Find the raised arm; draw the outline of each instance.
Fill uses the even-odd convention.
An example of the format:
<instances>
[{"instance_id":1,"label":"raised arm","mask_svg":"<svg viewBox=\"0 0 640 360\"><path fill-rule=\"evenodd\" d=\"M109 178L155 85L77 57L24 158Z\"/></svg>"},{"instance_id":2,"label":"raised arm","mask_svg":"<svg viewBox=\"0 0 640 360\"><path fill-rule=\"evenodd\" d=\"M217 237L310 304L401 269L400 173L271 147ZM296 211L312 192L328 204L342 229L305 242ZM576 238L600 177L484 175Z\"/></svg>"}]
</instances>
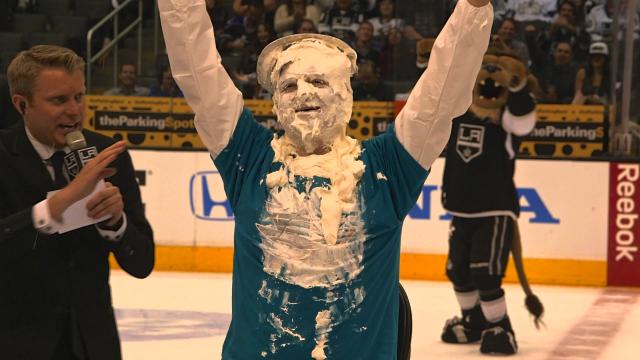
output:
<instances>
[{"instance_id":1,"label":"raised arm","mask_svg":"<svg viewBox=\"0 0 640 360\"><path fill-rule=\"evenodd\" d=\"M220 56L216 48L213 28L205 6L205 0L158 0L163 32L173 76L184 94L190 106L195 113L195 124L200 137L214 158L225 148L230 139L243 107L242 94L236 87L222 65Z\"/></svg>"},{"instance_id":2,"label":"raised arm","mask_svg":"<svg viewBox=\"0 0 640 360\"><path fill-rule=\"evenodd\" d=\"M452 119L465 113L471 104L473 87L488 45L494 10L487 0L459 0L453 13L435 41L428 66L413 89L405 106L395 121L396 133L399 140L408 151L424 168L428 169L441 152L449 138Z\"/></svg>"}]
</instances>

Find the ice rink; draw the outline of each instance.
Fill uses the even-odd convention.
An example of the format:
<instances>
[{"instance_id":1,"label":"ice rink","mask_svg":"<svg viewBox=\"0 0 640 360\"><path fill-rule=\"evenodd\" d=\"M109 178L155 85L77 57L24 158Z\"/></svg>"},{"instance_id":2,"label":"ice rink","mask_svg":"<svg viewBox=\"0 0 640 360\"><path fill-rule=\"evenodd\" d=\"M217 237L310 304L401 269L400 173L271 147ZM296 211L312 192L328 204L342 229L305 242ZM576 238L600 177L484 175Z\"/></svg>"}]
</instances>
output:
<instances>
[{"instance_id":1,"label":"ice rink","mask_svg":"<svg viewBox=\"0 0 640 360\"><path fill-rule=\"evenodd\" d=\"M116 310L125 360L201 360L220 359L222 345L231 314L231 274L155 272L146 280L137 280L119 271L113 271L111 280L114 306ZM519 349L518 359L639 359L640 319L640 289L612 288L587 288L533 285L534 291L545 305L546 313L544 319L547 326L538 332L524 306L524 295L518 284L505 284L509 314L516 332ZM445 320L459 312L449 283L402 280L403 284L410 298L413 314L412 359L487 359L480 354L478 345L448 345L439 341L440 332Z\"/></svg>"}]
</instances>

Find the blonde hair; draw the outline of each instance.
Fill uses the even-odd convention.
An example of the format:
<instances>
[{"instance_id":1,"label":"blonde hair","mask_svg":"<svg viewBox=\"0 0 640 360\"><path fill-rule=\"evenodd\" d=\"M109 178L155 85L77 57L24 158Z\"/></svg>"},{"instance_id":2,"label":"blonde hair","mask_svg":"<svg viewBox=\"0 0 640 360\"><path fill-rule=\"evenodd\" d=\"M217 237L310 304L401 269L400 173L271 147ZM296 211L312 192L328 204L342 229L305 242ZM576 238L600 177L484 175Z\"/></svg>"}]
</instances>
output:
<instances>
[{"instance_id":1,"label":"blonde hair","mask_svg":"<svg viewBox=\"0 0 640 360\"><path fill-rule=\"evenodd\" d=\"M10 91L10 95L19 94L31 99L37 78L43 69L52 68L56 68L63 69L70 73L78 70L84 73L85 67L85 61L72 50L67 48L53 45L36 45L29 49L21 52L12 60L8 67L7 74Z\"/></svg>"}]
</instances>

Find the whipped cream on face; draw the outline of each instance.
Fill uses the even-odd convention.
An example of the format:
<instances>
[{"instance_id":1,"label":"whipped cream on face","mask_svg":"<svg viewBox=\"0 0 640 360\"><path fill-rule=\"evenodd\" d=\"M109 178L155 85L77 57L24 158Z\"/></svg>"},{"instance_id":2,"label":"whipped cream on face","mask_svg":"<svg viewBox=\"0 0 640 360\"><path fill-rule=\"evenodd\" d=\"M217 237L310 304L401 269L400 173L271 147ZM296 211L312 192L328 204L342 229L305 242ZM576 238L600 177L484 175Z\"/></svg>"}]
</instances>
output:
<instances>
[{"instance_id":1,"label":"whipped cream on face","mask_svg":"<svg viewBox=\"0 0 640 360\"><path fill-rule=\"evenodd\" d=\"M353 102L349 71L350 67L350 60L336 49L329 48L316 41L309 39L293 45L281 54L272 73L272 81L275 85L274 102L274 110L289 142L295 145L299 154L304 155L322 152L330 146L336 138L345 136L346 126L351 116Z\"/></svg>"}]
</instances>

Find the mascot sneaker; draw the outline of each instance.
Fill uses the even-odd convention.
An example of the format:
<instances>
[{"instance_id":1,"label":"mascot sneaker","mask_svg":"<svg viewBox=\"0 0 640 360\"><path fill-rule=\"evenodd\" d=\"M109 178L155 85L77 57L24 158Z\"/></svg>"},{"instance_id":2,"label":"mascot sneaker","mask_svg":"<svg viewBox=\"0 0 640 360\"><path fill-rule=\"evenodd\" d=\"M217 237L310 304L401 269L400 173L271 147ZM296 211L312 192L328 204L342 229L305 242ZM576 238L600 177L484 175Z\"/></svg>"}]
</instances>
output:
<instances>
[{"instance_id":1,"label":"mascot sneaker","mask_svg":"<svg viewBox=\"0 0 640 360\"><path fill-rule=\"evenodd\" d=\"M457 316L450 319L446 322L441 335L441 339L443 342L456 344L463 344L476 342L480 340L484 329L486 328L486 321L479 305L472 309L463 311L463 318L457 317Z\"/></svg>"},{"instance_id":2,"label":"mascot sneaker","mask_svg":"<svg viewBox=\"0 0 640 360\"><path fill-rule=\"evenodd\" d=\"M484 354L499 355L511 355L517 353L517 344L514 333L511 327L509 319L506 317L494 326L487 329L482 332L480 352Z\"/></svg>"}]
</instances>

